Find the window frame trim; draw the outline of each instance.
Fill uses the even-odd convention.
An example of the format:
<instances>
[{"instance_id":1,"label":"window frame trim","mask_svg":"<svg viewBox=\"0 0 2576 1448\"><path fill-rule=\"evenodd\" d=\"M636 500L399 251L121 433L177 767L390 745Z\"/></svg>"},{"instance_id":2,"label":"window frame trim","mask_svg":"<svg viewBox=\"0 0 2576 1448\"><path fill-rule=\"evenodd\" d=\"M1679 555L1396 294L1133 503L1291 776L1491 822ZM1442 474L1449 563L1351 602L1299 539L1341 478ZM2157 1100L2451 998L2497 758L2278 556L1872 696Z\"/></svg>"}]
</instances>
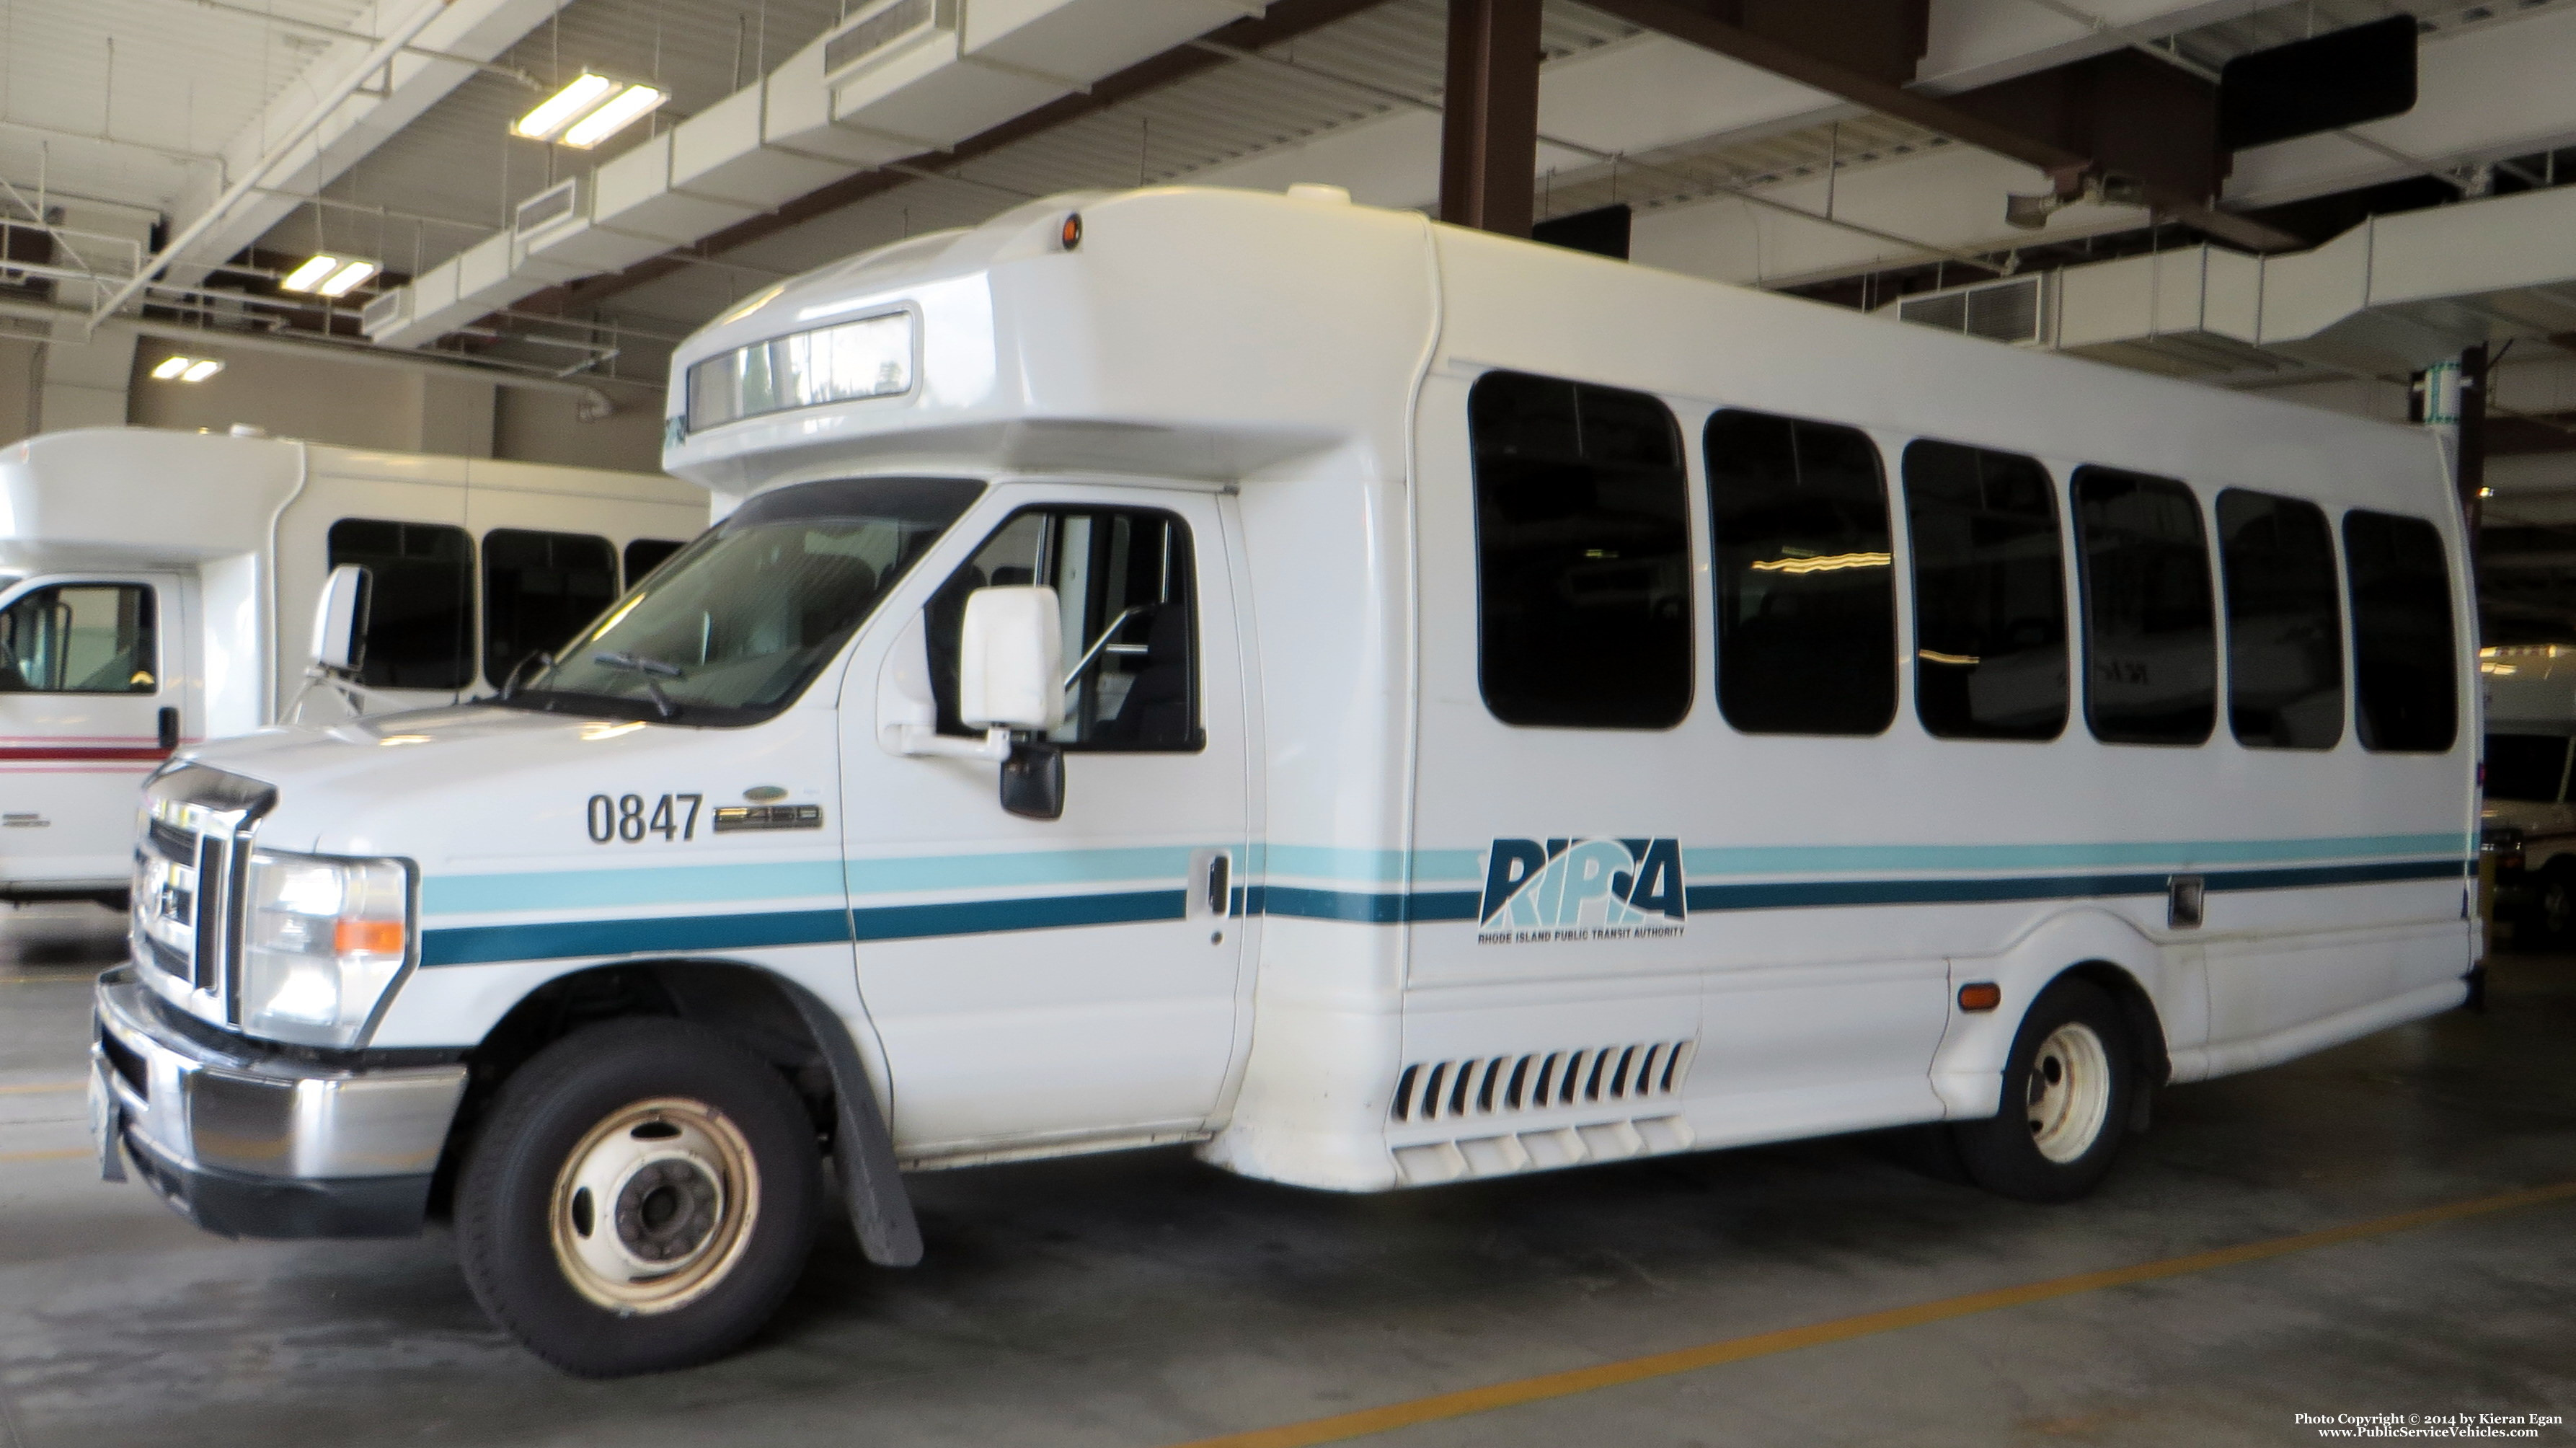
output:
<instances>
[{"instance_id":1,"label":"window frame trim","mask_svg":"<svg viewBox=\"0 0 2576 1448\"><path fill-rule=\"evenodd\" d=\"M68 587L140 588L153 596L152 648L154 686L149 690L48 690L30 689L9 692L0 697L44 695L101 698L152 698L164 693L169 673L163 665L167 655L162 638L164 613L159 587L148 579L83 577L74 575L32 575L10 584L11 595L0 603L1 613L38 594Z\"/></svg>"},{"instance_id":2,"label":"window frame trim","mask_svg":"<svg viewBox=\"0 0 2576 1448\"><path fill-rule=\"evenodd\" d=\"M2190 480L2112 464L2080 462L2069 467L2064 484L2067 513L2066 539L2073 556L2077 631L2081 636L2084 667L2080 709L2088 738L2098 746L2126 748L2207 749L2219 739L2231 680L2227 665L2221 570L2217 556L2212 498ZM2084 472L2089 469L2181 487L2193 501L2209 609L2212 686L2209 730L2193 741L2109 739L2101 735L2092 711L2094 647L2090 599L2091 582L2075 490Z\"/></svg>"},{"instance_id":3,"label":"window frame trim","mask_svg":"<svg viewBox=\"0 0 2576 1448\"><path fill-rule=\"evenodd\" d=\"M2482 724L2477 698L2466 694L2477 671L2477 649L2470 649L2465 668L2460 654L2464 625L2477 623L2478 599L2473 591L2466 600L2470 613L2463 618L2461 590L2475 567L2454 568L2454 562L2467 562L2455 555L2453 541L2435 517L2346 503L2332 520L2342 593L2339 601L2344 610L2348 706L2347 734L2357 749L2366 754L2442 759L2461 748L2464 739L2475 737L2482 752L2484 729L2471 729L2472 722ZM2355 606L2347 524L2355 513L2419 523L2431 529L2441 549L2445 606L2449 619L2453 722L2451 742L2442 750L2377 748L2361 739L2359 610Z\"/></svg>"}]
</instances>

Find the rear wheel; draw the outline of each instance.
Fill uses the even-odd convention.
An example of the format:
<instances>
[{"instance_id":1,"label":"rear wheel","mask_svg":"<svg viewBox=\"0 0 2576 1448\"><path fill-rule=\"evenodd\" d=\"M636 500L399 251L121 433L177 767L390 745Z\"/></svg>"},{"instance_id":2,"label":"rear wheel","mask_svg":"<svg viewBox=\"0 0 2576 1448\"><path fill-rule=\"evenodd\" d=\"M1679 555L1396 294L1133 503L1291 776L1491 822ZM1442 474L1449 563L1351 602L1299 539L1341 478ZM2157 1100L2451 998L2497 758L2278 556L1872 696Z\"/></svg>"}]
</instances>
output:
<instances>
[{"instance_id":1,"label":"rear wheel","mask_svg":"<svg viewBox=\"0 0 2576 1448\"><path fill-rule=\"evenodd\" d=\"M2133 1054L2120 1008L2106 992L2086 981L2066 977L2046 989L2025 1016L2002 1075L2002 1110L1991 1120L1958 1124L1951 1128L1969 1179L2000 1195L2029 1201L2063 1201L2089 1192L2109 1170L2124 1131L2135 1086Z\"/></svg>"},{"instance_id":2,"label":"rear wheel","mask_svg":"<svg viewBox=\"0 0 2576 1448\"><path fill-rule=\"evenodd\" d=\"M2531 916L2536 943L2544 949L2563 949L2576 932L2576 864L2562 858L2551 862L2539 873L2532 905Z\"/></svg>"},{"instance_id":3,"label":"rear wheel","mask_svg":"<svg viewBox=\"0 0 2576 1448\"><path fill-rule=\"evenodd\" d=\"M675 1020L619 1021L557 1041L511 1076L467 1157L457 1194L456 1227L461 1261L475 1296L495 1320L539 1357L580 1376L612 1376L682 1367L722 1356L767 1321L800 1272L816 1229L820 1176L814 1129L801 1103L775 1070L713 1030Z\"/></svg>"}]
</instances>

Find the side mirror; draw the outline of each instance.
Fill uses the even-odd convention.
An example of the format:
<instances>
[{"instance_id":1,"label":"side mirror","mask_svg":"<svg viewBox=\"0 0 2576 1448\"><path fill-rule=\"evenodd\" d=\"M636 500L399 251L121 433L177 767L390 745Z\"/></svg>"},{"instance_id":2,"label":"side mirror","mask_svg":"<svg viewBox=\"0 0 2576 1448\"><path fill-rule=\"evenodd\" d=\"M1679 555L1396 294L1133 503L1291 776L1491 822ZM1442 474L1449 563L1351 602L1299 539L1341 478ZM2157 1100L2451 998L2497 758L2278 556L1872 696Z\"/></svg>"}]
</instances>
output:
<instances>
[{"instance_id":1,"label":"side mirror","mask_svg":"<svg viewBox=\"0 0 2576 1448\"><path fill-rule=\"evenodd\" d=\"M1065 780L1062 749L1055 744L1039 741L1022 741L1015 743L1000 769L999 790L1000 805L1009 813L1035 819L1052 820L1062 817L1065 800Z\"/></svg>"},{"instance_id":2,"label":"side mirror","mask_svg":"<svg viewBox=\"0 0 2576 1448\"><path fill-rule=\"evenodd\" d=\"M311 652L311 663L325 671L348 674L362 667L371 579L368 569L355 565L341 565L332 570L318 598Z\"/></svg>"},{"instance_id":3,"label":"side mirror","mask_svg":"<svg viewBox=\"0 0 2576 1448\"><path fill-rule=\"evenodd\" d=\"M1055 590L1040 585L978 588L968 596L960 632L959 718L970 726L1047 733L1063 724L1063 652L1059 606Z\"/></svg>"}]
</instances>

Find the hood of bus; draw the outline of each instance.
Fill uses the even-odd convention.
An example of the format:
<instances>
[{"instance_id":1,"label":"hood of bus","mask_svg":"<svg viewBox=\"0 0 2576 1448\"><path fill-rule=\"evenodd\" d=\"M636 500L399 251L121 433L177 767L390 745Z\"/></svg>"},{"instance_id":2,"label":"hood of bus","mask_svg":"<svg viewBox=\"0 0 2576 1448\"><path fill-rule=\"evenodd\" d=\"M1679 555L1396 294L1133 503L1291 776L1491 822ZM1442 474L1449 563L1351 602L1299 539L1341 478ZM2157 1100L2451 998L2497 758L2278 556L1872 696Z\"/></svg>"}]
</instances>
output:
<instances>
[{"instance_id":1,"label":"hood of bus","mask_svg":"<svg viewBox=\"0 0 2576 1448\"><path fill-rule=\"evenodd\" d=\"M829 707L795 706L761 725L707 728L575 717L484 704L361 718L326 727L280 727L187 750L188 760L270 784L278 795L256 834L262 848L351 856L410 858L428 875L513 862L540 869L555 861L599 863L603 844L595 834L593 797L606 795L612 819L632 795L648 818L665 795L674 797L677 829L687 829L688 796L696 796L695 840L707 840L716 808L746 801L828 805L826 792L836 778L834 712ZM649 839L607 842L677 844L655 832ZM837 841L837 824L829 807L823 816Z\"/></svg>"}]
</instances>

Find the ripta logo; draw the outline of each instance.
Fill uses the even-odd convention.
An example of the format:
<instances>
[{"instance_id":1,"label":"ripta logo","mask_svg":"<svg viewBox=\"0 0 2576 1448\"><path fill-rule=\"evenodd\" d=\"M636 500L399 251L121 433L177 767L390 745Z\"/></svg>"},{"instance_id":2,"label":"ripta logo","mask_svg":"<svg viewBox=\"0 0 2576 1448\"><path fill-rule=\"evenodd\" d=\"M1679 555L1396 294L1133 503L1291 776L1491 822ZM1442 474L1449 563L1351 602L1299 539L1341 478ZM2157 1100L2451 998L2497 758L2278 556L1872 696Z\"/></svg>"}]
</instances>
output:
<instances>
[{"instance_id":1,"label":"ripta logo","mask_svg":"<svg viewBox=\"0 0 2576 1448\"><path fill-rule=\"evenodd\" d=\"M1493 841L1479 916L1479 942L1502 943L1666 937L1681 935L1686 912L1680 852L1677 839L1497 839Z\"/></svg>"}]
</instances>

